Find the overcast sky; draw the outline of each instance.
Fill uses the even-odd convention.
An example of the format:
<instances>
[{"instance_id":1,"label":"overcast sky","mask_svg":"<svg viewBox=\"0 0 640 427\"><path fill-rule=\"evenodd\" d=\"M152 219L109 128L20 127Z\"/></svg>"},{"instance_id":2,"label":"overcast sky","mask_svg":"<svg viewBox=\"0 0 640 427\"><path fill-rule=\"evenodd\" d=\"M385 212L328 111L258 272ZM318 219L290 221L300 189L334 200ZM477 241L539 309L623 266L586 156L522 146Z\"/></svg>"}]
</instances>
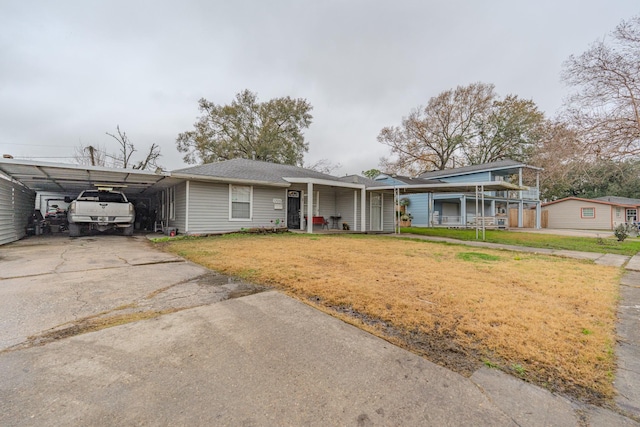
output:
<instances>
[{"instance_id":1,"label":"overcast sky","mask_svg":"<svg viewBox=\"0 0 640 427\"><path fill-rule=\"evenodd\" d=\"M640 13L638 0L557 0L517 1L511 0L421 1L243 0L119 1L61 1L0 0L0 154L7 153L19 158L70 163L75 148L81 144L100 146L115 154L118 145L105 132L114 133L118 124L141 153L154 143L160 144L163 155L159 163L169 170L186 167L174 141L179 133L191 129L199 114L196 101L203 97L217 104L227 104L244 88L257 93L260 101L283 96L307 99L313 107L313 123L305 135L310 147L305 164L324 159L343 166L334 172L340 176L378 167L379 158L390 153L376 138L383 126L397 125L411 111L442 91L475 82L493 83L500 97L511 93L533 101L551 118L558 112L568 91L559 79L563 61L586 50L592 42L605 36L621 21Z\"/></svg>"}]
</instances>

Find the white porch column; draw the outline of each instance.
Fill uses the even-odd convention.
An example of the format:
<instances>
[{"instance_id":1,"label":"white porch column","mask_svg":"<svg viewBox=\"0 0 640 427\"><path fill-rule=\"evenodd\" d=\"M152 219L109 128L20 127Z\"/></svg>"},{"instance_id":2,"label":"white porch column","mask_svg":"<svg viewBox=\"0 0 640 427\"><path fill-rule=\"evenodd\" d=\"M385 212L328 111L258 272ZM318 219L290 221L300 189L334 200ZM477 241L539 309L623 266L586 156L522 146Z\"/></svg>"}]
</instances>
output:
<instances>
[{"instance_id":1,"label":"white porch column","mask_svg":"<svg viewBox=\"0 0 640 427\"><path fill-rule=\"evenodd\" d=\"M188 179L186 182L186 193L185 200L186 198L185 211L185 227L184 234L187 234L189 231L189 219L190 189L190 182Z\"/></svg>"},{"instance_id":2,"label":"white porch column","mask_svg":"<svg viewBox=\"0 0 640 427\"><path fill-rule=\"evenodd\" d=\"M496 209L495 211L496 201L494 200L491 201L490 210L490 216L495 217L496 215Z\"/></svg>"},{"instance_id":3,"label":"white porch column","mask_svg":"<svg viewBox=\"0 0 640 427\"><path fill-rule=\"evenodd\" d=\"M466 197L467 196L463 195L460 198L460 205L461 203L460 212L460 225L465 225L467 224L466 201Z\"/></svg>"},{"instance_id":4,"label":"white porch column","mask_svg":"<svg viewBox=\"0 0 640 427\"><path fill-rule=\"evenodd\" d=\"M539 201L537 202L536 203L536 229L541 229L541 202Z\"/></svg>"},{"instance_id":5,"label":"white porch column","mask_svg":"<svg viewBox=\"0 0 640 427\"><path fill-rule=\"evenodd\" d=\"M354 202L353 219L352 229L357 231L357 222L358 224L357 217L357 210L358 198L358 194L357 190L354 190L354 197L353 204Z\"/></svg>"},{"instance_id":6,"label":"white porch column","mask_svg":"<svg viewBox=\"0 0 640 427\"><path fill-rule=\"evenodd\" d=\"M308 182L307 185L307 233L313 233L313 182Z\"/></svg>"},{"instance_id":7,"label":"white porch column","mask_svg":"<svg viewBox=\"0 0 640 427\"><path fill-rule=\"evenodd\" d=\"M518 228L522 228L523 226L523 215L524 205L523 200L519 200L518 207Z\"/></svg>"},{"instance_id":8,"label":"white porch column","mask_svg":"<svg viewBox=\"0 0 640 427\"><path fill-rule=\"evenodd\" d=\"M433 227L433 218L434 202L433 193L427 193L428 202L427 211L427 226L429 227Z\"/></svg>"},{"instance_id":9,"label":"white porch column","mask_svg":"<svg viewBox=\"0 0 640 427\"><path fill-rule=\"evenodd\" d=\"M364 187L361 191L361 213L360 217L361 223L360 225L361 227L360 231L366 232L366 212L365 208L366 204L366 191Z\"/></svg>"}]
</instances>

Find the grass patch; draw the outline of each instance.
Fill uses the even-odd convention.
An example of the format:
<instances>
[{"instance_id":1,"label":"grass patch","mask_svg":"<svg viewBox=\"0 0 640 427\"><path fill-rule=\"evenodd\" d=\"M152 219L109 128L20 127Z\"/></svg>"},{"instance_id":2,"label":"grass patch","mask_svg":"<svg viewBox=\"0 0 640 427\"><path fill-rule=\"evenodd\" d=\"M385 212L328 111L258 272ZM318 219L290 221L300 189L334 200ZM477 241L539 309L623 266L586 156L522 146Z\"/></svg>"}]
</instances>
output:
<instances>
[{"instance_id":1,"label":"grass patch","mask_svg":"<svg viewBox=\"0 0 640 427\"><path fill-rule=\"evenodd\" d=\"M612 376L614 369L615 318L620 269L578 260L476 248L470 253L468 247L367 235L292 235L223 236L162 243L166 250L182 254L190 260L226 274L247 277L258 283L275 287L305 302L316 306L449 367L464 362L453 357L474 359L476 364L497 367L532 382L596 403L613 397Z\"/></svg>"},{"instance_id":2,"label":"grass patch","mask_svg":"<svg viewBox=\"0 0 640 427\"><path fill-rule=\"evenodd\" d=\"M499 256L486 253L478 252L459 252L456 257L464 261L474 262L491 261L496 261L501 260Z\"/></svg>"},{"instance_id":3,"label":"grass patch","mask_svg":"<svg viewBox=\"0 0 640 427\"><path fill-rule=\"evenodd\" d=\"M538 233L514 232L503 230L485 230L485 242L540 248L618 254L632 256L640 251L640 238L630 238L622 242L617 241L612 232L603 231L602 236L593 238L585 237L564 236ZM401 233L451 238L466 241L476 241L476 229L456 229L411 227L401 229Z\"/></svg>"}]
</instances>

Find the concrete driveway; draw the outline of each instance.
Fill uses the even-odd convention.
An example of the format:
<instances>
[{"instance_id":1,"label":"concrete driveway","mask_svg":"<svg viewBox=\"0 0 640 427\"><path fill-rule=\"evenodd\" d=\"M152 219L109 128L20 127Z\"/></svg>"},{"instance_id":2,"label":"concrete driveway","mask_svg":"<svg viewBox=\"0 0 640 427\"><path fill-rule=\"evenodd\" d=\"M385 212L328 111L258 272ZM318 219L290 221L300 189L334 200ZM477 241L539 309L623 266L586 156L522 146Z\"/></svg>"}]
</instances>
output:
<instances>
[{"instance_id":1,"label":"concrete driveway","mask_svg":"<svg viewBox=\"0 0 640 427\"><path fill-rule=\"evenodd\" d=\"M637 425L634 421L612 412L577 404L491 369L481 369L470 378L460 376L279 293L227 278L154 249L144 237L97 236L76 239L56 238L28 239L0 248L0 425L17 426L65 425L241 425L245 426L284 425L420 425L505 425Z\"/></svg>"}]
</instances>

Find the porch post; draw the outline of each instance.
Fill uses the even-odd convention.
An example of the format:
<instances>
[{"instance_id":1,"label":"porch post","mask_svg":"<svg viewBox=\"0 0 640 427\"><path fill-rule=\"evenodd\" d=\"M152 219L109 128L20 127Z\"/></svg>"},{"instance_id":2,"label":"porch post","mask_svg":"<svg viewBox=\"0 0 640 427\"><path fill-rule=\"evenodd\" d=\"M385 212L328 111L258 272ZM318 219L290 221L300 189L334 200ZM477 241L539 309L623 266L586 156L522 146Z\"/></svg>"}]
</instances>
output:
<instances>
[{"instance_id":1,"label":"porch post","mask_svg":"<svg viewBox=\"0 0 640 427\"><path fill-rule=\"evenodd\" d=\"M536 203L536 229L541 229L541 203L542 202L538 201Z\"/></svg>"},{"instance_id":2,"label":"porch post","mask_svg":"<svg viewBox=\"0 0 640 427\"><path fill-rule=\"evenodd\" d=\"M522 199L520 199L518 205L518 228L522 228L523 226L523 216L524 204Z\"/></svg>"},{"instance_id":3,"label":"porch post","mask_svg":"<svg viewBox=\"0 0 640 427\"><path fill-rule=\"evenodd\" d=\"M460 225L465 226L467 225L466 201L466 196L463 194L460 198Z\"/></svg>"},{"instance_id":4,"label":"porch post","mask_svg":"<svg viewBox=\"0 0 640 427\"><path fill-rule=\"evenodd\" d=\"M355 231L357 231L357 222L358 224L357 217L357 208L358 198L358 194L357 190L354 190L354 201L353 199L354 207L353 214L354 222L352 228Z\"/></svg>"},{"instance_id":5,"label":"porch post","mask_svg":"<svg viewBox=\"0 0 640 427\"><path fill-rule=\"evenodd\" d=\"M307 185L307 233L313 233L313 183L309 182Z\"/></svg>"},{"instance_id":6,"label":"porch post","mask_svg":"<svg viewBox=\"0 0 640 427\"><path fill-rule=\"evenodd\" d=\"M361 222L360 227L361 225L361 231L365 232L366 230L366 213L365 209L366 203L366 189L362 187L361 194L361 219L360 217Z\"/></svg>"},{"instance_id":7,"label":"porch post","mask_svg":"<svg viewBox=\"0 0 640 427\"><path fill-rule=\"evenodd\" d=\"M426 194L428 194L428 223L432 228L434 225L434 220L433 216L434 212L434 196L432 192Z\"/></svg>"}]
</instances>

